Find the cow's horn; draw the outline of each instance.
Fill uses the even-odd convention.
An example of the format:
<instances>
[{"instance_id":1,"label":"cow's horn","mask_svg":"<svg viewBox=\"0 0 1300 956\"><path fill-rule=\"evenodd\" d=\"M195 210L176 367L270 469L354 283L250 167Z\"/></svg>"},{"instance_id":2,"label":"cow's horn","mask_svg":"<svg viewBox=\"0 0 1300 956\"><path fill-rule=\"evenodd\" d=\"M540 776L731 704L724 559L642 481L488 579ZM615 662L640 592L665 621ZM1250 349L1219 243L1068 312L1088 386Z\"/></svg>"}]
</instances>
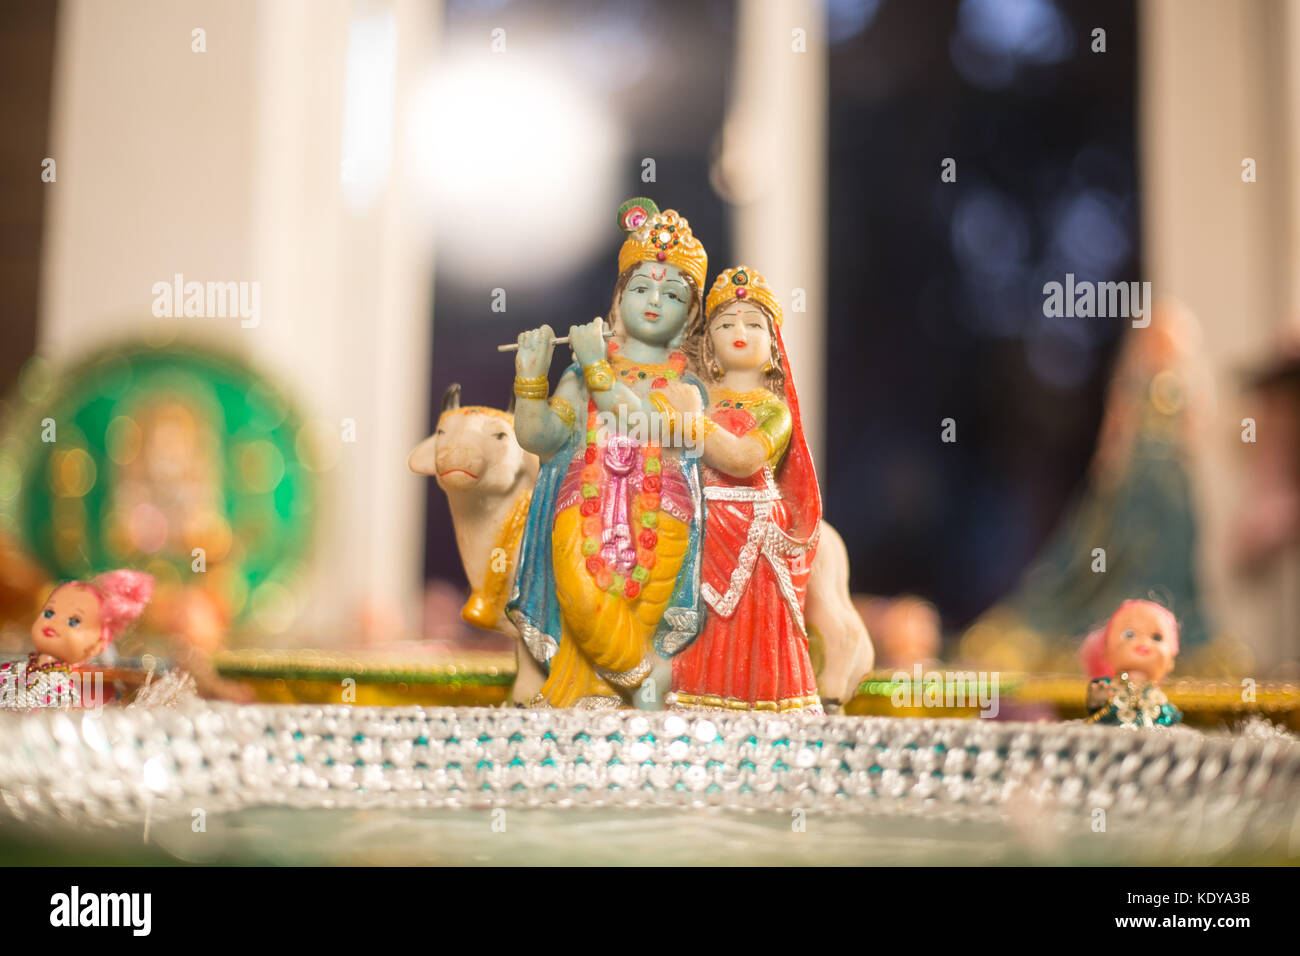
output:
<instances>
[{"instance_id":1,"label":"cow's horn","mask_svg":"<svg viewBox=\"0 0 1300 956\"><path fill-rule=\"evenodd\" d=\"M513 415L515 413L517 396L512 390L506 410L507 414Z\"/></svg>"},{"instance_id":2,"label":"cow's horn","mask_svg":"<svg viewBox=\"0 0 1300 956\"><path fill-rule=\"evenodd\" d=\"M458 383L453 383L445 390L442 401L441 412L445 412L456 409L460 407L460 397L461 385Z\"/></svg>"}]
</instances>

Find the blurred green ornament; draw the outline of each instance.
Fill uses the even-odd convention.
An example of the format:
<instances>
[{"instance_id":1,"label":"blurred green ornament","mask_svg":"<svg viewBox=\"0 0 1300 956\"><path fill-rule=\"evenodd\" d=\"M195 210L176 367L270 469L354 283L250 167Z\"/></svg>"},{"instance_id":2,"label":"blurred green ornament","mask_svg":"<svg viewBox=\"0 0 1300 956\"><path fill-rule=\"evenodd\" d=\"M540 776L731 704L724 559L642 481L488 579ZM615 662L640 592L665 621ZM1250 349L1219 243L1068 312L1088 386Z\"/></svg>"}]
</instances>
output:
<instances>
[{"instance_id":1,"label":"blurred green ornament","mask_svg":"<svg viewBox=\"0 0 1300 956\"><path fill-rule=\"evenodd\" d=\"M24 377L0 439L0 526L55 579L84 578L111 567L130 566L153 572L161 588L198 586L218 599L231 619L256 610L259 595L287 593L308 545L317 496L314 462L304 462L315 443L281 389L237 358L194 346L151 346L137 342L108 348L73 366L53 370L42 360Z\"/></svg>"}]
</instances>

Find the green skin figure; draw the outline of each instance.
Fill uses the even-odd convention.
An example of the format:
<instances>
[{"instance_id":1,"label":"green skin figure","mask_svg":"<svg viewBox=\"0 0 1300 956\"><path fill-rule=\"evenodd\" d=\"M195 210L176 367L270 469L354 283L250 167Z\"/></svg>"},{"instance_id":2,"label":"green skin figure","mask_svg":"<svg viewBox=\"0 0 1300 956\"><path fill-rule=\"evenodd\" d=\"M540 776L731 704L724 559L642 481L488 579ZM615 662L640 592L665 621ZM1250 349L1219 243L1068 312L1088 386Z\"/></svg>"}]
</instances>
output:
<instances>
[{"instance_id":1,"label":"green skin figure","mask_svg":"<svg viewBox=\"0 0 1300 956\"><path fill-rule=\"evenodd\" d=\"M679 341L693 310L690 286L677 266L645 262L636 266L614 308L622 326L618 336L622 356L637 363L663 363ZM519 398L515 409L515 429L520 445L546 461L555 454L569 437L572 428L542 399ZM547 375L551 363L555 334L549 325L520 334L515 373L523 379ZM592 393L598 412L624 416L657 414L647 400L650 389L648 382L630 386L619 380L610 390ZM583 371L606 358L605 322L601 318L570 328L570 345ZM584 427L588 393L583 376L571 370L563 376L554 394L569 403L579 415L576 427ZM697 391L689 386L674 383L664 390L672 404L683 411L698 411L701 404Z\"/></svg>"}]
</instances>

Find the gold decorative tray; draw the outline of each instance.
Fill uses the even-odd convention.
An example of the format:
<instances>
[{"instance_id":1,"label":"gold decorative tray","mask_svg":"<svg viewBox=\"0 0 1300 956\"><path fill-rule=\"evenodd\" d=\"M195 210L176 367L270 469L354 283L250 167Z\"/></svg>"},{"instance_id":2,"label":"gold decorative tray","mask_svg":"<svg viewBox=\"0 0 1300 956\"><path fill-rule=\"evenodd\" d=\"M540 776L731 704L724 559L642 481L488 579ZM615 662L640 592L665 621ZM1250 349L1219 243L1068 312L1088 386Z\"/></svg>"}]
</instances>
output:
<instances>
[{"instance_id":1,"label":"gold decorative tray","mask_svg":"<svg viewBox=\"0 0 1300 956\"><path fill-rule=\"evenodd\" d=\"M426 648L382 649L335 651L305 649L277 650L256 649L227 651L217 656L214 663L222 677L247 683L260 701L278 703L346 703L367 706L496 706L507 701L515 672L515 658L511 652L481 651L440 652Z\"/></svg>"},{"instance_id":2,"label":"gold decorative tray","mask_svg":"<svg viewBox=\"0 0 1300 956\"><path fill-rule=\"evenodd\" d=\"M1088 681L1077 675L1038 675L1007 673L997 675L996 696L991 679L984 680L982 699L979 682L970 680L977 672L950 668L921 673L874 671L862 680L854 697L843 706L846 714L870 716L975 718L982 714L1010 719L1079 719L1087 716L1085 698ZM1185 722L1194 726L1219 726L1258 716L1300 733L1300 683L1191 678L1166 681L1162 686L1170 701L1183 712Z\"/></svg>"}]
</instances>

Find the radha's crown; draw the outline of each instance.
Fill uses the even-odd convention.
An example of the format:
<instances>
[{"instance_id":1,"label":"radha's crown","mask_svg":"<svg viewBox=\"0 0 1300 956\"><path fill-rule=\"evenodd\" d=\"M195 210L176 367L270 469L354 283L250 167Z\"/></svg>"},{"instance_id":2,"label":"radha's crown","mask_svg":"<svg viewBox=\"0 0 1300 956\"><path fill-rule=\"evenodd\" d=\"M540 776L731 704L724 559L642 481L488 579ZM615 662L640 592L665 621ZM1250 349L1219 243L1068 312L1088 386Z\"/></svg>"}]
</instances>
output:
<instances>
[{"instance_id":1,"label":"radha's crown","mask_svg":"<svg viewBox=\"0 0 1300 956\"><path fill-rule=\"evenodd\" d=\"M733 301L749 301L763 306L770 312L776 325L781 326L783 319L783 310L775 294L761 274L748 267L741 265L724 271L717 276L713 285L707 296L705 314L712 317L715 310Z\"/></svg>"},{"instance_id":2,"label":"radha's crown","mask_svg":"<svg viewBox=\"0 0 1300 956\"><path fill-rule=\"evenodd\" d=\"M707 268L707 254L701 243L692 235L688 221L673 210L660 211L650 199L638 198L625 202L620 208L618 215L619 226L630 235L620 249L618 263L620 274L638 262L653 261L674 265L692 278L699 289L703 289Z\"/></svg>"}]
</instances>

